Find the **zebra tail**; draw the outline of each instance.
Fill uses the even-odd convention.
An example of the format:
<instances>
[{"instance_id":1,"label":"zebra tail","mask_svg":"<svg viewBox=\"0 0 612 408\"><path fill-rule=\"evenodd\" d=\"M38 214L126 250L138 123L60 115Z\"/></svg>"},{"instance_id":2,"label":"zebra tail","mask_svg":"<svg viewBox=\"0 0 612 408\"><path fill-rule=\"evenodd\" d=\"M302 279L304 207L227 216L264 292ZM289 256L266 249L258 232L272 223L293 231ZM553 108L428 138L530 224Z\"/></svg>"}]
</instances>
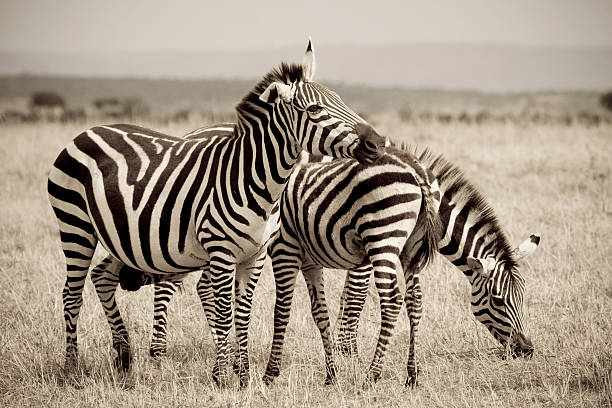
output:
<instances>
[{"instance_id":1,"label":"zebra tail","mask_svg":"<svg viewBox=\"0 0 612 408\"><path fill-rule=\"evenodd\" d=\"M432 192L432 183L437 183L430 171L419 161L414 159L413 166L415 170L415 176L421 190L422 196L421 207L417 221L417 229L422 231L421 245L417 248L416 253L412 253L413 245L406 245L403 250L401 256L401 261L405 270L420 270L429 264L438 252L439 248L439 243L442 233L442 224L439 217L438 210L439 203Z\"/></svg>"}]
</instances>

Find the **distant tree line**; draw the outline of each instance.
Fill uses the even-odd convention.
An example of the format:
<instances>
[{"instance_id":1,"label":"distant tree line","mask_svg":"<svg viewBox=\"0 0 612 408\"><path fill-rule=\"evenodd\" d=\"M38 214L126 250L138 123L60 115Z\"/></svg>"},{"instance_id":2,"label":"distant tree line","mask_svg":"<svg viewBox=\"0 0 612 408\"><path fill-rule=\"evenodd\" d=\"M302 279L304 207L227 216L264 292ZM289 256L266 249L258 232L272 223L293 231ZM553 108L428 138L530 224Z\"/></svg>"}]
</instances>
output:
<instances>
[{"instance_id":1,"label":"distant tree line","mask_svg":"<svg viewBox=\"0 0 612 408\"><path fill-rule=\"evenodd\" d=\"M29 99L28 109L24 111L10 109L0 113L0 123L32 123L41 121L62 122L84 122L88 120L101 120L110 119L114 120L137 121L142 119L153 120L167 123L174 122L192 122L196 125L234 120L234 112L218 112L211 110L204 111L193 108L182 109L165 115L152 115L149 106L139 97L120 98L116 97L103 97L94 99L89 108L77 107L70 107L59 93L50 91L40 91L32 94ZM582 112L570 114L553 114L529 110L518 112L496 113L486 110L452 113L425 111L413 112L406 107L396 111L401 122L434 122L442 124L467 124L506 123L519 125L534 124L552 124L569 126L575 124L594 126L604 123L612 123L612 115L598 112ZM601 95L599 102L603 109L612 113L612 90ZM360 113L363 118L370 115L366 113Z\"/></svg>"},{"instance_id":2,"label":"distant tree line","mask_svg":"<svg viewBox=\"0 0 612 408\"><path fill-rule=\"evenodd\" d=\"M41 121L58 122L84 122L89 118L127 120L131 121L148 117L150 113L150 107L139 97L117 98L98 98L93 101L91 110L81 107L69 107L62 96L58 92L46 91L37 91L30 96L27 110L8 109L0 114L0 122L21 123L32 123Z\"/></svg>"},{"instance_id":3,"label":"distant tree line","mask_svg":"<svg viewBox=\"0 0 612 408\"><path fill-rule=\"evenodd\" d=\"M535 124L550 125L559 125L570 126L576 124L591 126L595 126L606 123L612 123L612 116L607 114L601 114L597 112L589 112L585 111L571 114L554 114L530 110L526 110L519 112L512 112L496 113L485 110L481 110L472 113L468 112L450 113L426 111L412 112L405 108L397 111L400 121L408 123L421 123L434 122L442 124L449 124L453 123L462 124L474 124L505 123L519 125Z\"/></svg>"}]
</instances>

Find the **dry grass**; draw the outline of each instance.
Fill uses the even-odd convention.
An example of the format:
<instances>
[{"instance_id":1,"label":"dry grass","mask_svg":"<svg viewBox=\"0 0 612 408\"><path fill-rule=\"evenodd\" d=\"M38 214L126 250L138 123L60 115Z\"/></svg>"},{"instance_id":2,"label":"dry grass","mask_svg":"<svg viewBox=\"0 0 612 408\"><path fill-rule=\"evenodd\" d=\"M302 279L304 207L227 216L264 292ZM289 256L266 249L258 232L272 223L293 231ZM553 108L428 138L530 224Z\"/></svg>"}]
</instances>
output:
<instances>
[{"instance_id":1,"label":"dry grass","mask_svg":"<svg viewBox=\"0 0 612 408\"><path fill-rule=\"evenodd\" d=\"M171 302L168 356L157 363L147 356L152 314L151 287L134 294L119 293L119 301L131 335L135 358L132 371L126 375L117 374L112 367L110 332L91 283L87 284L79 325L79 343L84 372L67 376L63 374L64 336L61 295L65 274L55 221L46 198L46 174L55 155L67 141L83 129L81 125L0 126L0 211L0 272L4 278L0 286L0 406L196 406L452 406L611 406L612 388L612 270L610 262L612 235L612 129L609 125L597 127L548 127L408 125L397 123L393 115L377 117L378 129L395 139L424 144L454 160L489 197L510 237L518 242L533 232L541 232L543 244L522 269L527 281L527 329L537 349L533 360L501 360L496 342L469 313L468 282L442 258L424 273L424 311L417 354L423 371L419 389L404 389L408 321L402 314L381 380L374 389L362 391L360 386L376 340L379 320L376 299L368 298L360 329L361 361L339 358L339 380L336 386L323 387L323 355L317 330L311 320L304 284L300 282L288 333L282 374L271 388L260 382L270 349L274 284L268 268L257 290L250 333L253 382L247 389L217 390L212 384L210 375L215 349L194 291L194 276L186 291ZM332 311L336 312L344 274L328 272L328 298ZM160 129L178 135L199 126L193 124Z\"/></svg>"}]
</instances>

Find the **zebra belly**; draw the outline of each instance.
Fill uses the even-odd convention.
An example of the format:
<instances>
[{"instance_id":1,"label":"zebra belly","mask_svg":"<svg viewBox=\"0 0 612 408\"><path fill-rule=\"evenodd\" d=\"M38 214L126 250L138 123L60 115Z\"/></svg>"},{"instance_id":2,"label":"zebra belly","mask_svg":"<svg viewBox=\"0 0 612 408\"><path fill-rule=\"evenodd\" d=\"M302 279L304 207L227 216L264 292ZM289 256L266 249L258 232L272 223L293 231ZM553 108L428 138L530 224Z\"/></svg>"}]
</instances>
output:
<instances>
[{"instance_id":1,"label":"zebra belly","mask_svg":"<svg viewBox=\"0 0 612 408\"><path fill-rule=\"evenodd\" d=\"M120 246L115 245L102 238L98 233L99 242L111 255L130 267L141 270L148 273L159 274L169 274L192 271L200 269L209 261L209 256L202 246L194 239L187 238L185 248L182 252L177 246L172 246L160 245L149 240L145 241L137 236L122 237ZM131 248L131 255L127 254L126 247Z\"/></svg>"},{"instance_id":2,"label":"zebra belly","mask_svg":"<svg viewBox=\"0 0 612 408\"><path fill-rule=\"evenodd\" d=\"M368 260L362 243L355 231L351 229L344 235L344 239L340 240L338 236L334 235L331 240L327 239L322 239L319 233L319 239L315 239L315 231L311 231L310 234L296 234L301 237L300 242L303 258L303 263L309 262L326 268L341 269L349 269L364 265ZM311 236L307 239L304 239L305 236Z\"/></svg>"}]
</instances>

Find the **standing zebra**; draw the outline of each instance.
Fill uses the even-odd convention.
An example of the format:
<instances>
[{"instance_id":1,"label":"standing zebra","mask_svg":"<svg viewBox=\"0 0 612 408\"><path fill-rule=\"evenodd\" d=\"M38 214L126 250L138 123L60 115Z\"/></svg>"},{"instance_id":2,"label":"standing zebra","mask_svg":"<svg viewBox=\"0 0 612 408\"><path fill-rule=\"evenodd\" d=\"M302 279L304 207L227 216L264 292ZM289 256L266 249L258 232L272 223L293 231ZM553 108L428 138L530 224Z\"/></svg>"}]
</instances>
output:
<instances>
[{"instance_id":1,"label":"standing zebra","mask_svg":"<svg viewBox=\"0 0 612 408\"><path fill-rule=\"evenodd\" d=\"M326 358L326 384L333 383L336 374L332 340L324 290L322 267L347 269L357 268L370 274L373 269L381 304L381 329L375 355L370 367L366 384L377 380L380 376L382 361L402 303L397 278L397 269L416 269L418 265L425 264L437 250L439 235L439 222L437 218L438 191L432 175L417 162L415 157L406 152L394 151L367 167L353 160L337 160L327 163L308 164L299 168L291 175L281 202L281 225L279 235L269 248L277 287L272 351L263 381L270 384L279 373L280 359L297 276L301 269L305 276L310 296L313 316L321 334ZM165 352L166 319L166 306L176 288L171 282L155 285L155 318L152 354ZM205 271L198 285L198 292L208 317L211 313L212 297L209 288L209 278ZM418 277L413 286L418 290Z\"/></svg>"},{"instance_id":2,"label":"standing zebra","mask_svg":"<svg viewBox=\"0 0 612 408\"><path fill-rule=\"evenodd\" d=\"M534 349L530 339L525 334L523 323L523 303L525 284L518 267L518 260L534 252L541 240L536 233L513 250L492 209L479 192L464 176L460 170L441 156L434 156L427 150L418 155L420 160L435 174L441 193L439 215L442 226L442 238L439 244L439 251L451 262L464 273L471 285L471 307L474 315L504 347L508 347L513 356L523 355L528 357L532 355ZM342 353L357 354L356 336L359 318L365 300L370 276L369 272L353 268L347 276L341 300L339 323L339 340ZM419 321L414 321L410 314L415 308L420 313L422 295L411 295L407 289L405 302L411 323L411 333ZM417 370L414 358L409 358L407 385L416 385ZM411 280L411 271L407 270L405 276L408 288ZM409 355L414 356L411 342Z\"/></svg>"},{"instance_id":3,"label":"standing zebra","mask_svg":"<svg viewBox=\"0 0 612 408\"><path fill-rule=\"evenodd\" d=\"M385 139L379 136L332 91L312 80L315 68L313 51L310 41L302 65L284 64L268 73L237 106L237 122L231 133L211 130L209 137L194 139L177 138L132 125L96 126L80 134L60 152L49 174L48 187L49 198L59 224L61 243L67 265L67 278L63 291L64 314L67 337L66 367L77 363L77 320L82 301L82 291L94 251L99 241L110 255L92 270L92 280L111 327L118 367L128 370L131 360L128 335L115 301L116 284L132 290L147 281L180 280L190 271L205 269L209 270L214 311L211 331L218 350L212 376L219 385L226 382L228 336L232 323L232 287L236 275L236 326L241 386L249 381L247 335L252 295L265 258L267 243L277 229L279 220L278 201L302 150L337 157L354 157L363 162L374 162L383 152Z\"/></svg>"}]
</instances>

